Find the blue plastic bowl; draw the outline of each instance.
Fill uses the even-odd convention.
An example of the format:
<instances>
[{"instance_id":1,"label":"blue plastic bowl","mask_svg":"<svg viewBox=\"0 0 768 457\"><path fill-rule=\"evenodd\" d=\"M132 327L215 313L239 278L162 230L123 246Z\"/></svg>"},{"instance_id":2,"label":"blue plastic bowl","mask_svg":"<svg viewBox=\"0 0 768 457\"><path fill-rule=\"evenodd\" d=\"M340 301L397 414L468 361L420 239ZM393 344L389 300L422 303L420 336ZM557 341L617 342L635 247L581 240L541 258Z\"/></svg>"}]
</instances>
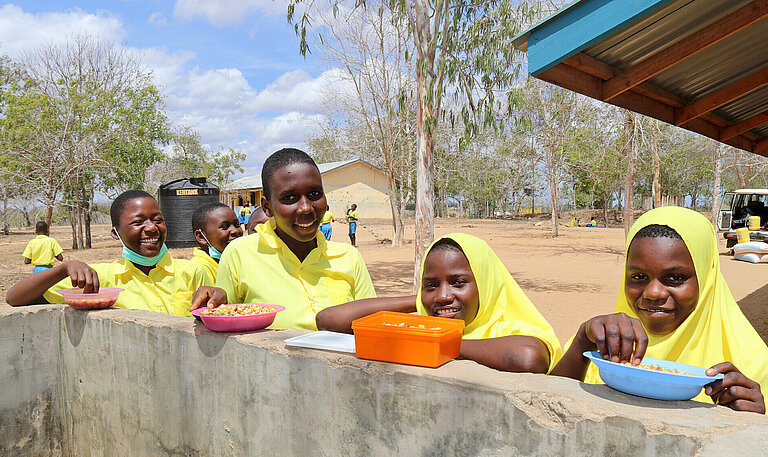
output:
<instances>
[{"instance_id":1,"label":"blue plastic bowl","mask_svg":"<svg viewBox=\"0 0 768 457\"><path fill-rule=\"evenodd\" d=\"M701 392L702 387L718 379L723 379L723 374L707 377L705 368L664 360L645 357L641 362L646 365L657 365L667 369L675 369L689 374L681 374L666 372L617 363L604 359L597 351L587 351L582 354L589 359L598 367L600 376L608 386L625 393L648 398L664 400L688 400L693 398Z\"/></svg>"}]
</instances>

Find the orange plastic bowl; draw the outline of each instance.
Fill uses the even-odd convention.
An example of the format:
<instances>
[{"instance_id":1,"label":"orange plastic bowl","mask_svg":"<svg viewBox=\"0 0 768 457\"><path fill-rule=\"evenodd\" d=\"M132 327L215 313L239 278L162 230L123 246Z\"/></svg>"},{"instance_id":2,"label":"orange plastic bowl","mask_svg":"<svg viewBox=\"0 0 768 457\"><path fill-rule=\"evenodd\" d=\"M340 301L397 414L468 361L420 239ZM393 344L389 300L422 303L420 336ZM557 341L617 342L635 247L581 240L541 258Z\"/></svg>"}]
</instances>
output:
<instances>
[{"instance_id":1,"label":"orange plastic bowl","mask_svg":"<svg viewBox=\"0 0 768 457\"><path fill-rule=\"evenodd\" d=\"M459 319L453 319L383 311L352 321L356 347L357 358L429 367L437 367L457 357L460 350L464 321ZM425 328L418 328L421 324Z\"/></svg>"},{"instance_id":2,"label":"orange plastic bowl","mask_svg":"<svg viewBox=\"0 0 768 457\"><path fill-rule=\"evenodd\" d=\"M91 310L107 308L113 305L117 300L119 295L124 289L120 288L100 287L98 293L82 293L82 289L76 288L63 289L59 291L67 304L75 309L84 310Z\"/></svg>"}]
</instances>

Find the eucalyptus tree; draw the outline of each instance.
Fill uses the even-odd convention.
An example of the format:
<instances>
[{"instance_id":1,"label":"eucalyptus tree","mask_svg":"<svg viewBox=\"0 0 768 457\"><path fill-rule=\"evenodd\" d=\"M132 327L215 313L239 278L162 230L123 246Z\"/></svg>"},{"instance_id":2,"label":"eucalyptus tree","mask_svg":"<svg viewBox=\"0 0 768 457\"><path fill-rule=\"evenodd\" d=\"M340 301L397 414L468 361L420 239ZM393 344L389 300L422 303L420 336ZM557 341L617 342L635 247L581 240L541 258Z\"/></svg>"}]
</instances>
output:
<instances>
[{"instance_id":1,"label":"eucalyptus tree","mask_svg":"<svg viewBox=\"0 0 768 457\"><path fill-rule=\"evenodd\" d=\"M423 255L434 237L434 137L442 111L442 100L447 94L462 102L459 112L449 114L466 123L465 135L477 135L482 125L494 126L494 115L500 104L505 104L509 88L517 81L522 63L521 54L512 48L511 39L539 12L538 3L515 0L390 0L391 8L407 19L413 41L416 78L416 129L417 157L416 232L414 274L414 285L418 282L418 272ZM312 23L311 8L307 9L296 18L297 6L313 5L315 0L291 0L288 9L288 19L293 22L301 40L299 50L303 54L309 51L307 32ZM340 0L327 0L334 11L339 11ZM353 5L375 6L370 1L358 0Z\"/></svg>"}]
</instances>

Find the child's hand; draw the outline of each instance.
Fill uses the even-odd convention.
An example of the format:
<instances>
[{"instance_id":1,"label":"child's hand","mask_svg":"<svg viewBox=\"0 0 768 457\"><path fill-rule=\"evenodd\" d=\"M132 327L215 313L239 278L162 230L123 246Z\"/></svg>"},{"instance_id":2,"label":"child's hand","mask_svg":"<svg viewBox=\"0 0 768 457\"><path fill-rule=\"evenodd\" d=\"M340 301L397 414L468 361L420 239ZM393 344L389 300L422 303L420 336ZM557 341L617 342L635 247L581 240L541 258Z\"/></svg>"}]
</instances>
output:
<instances>
[{"instance_id":1,"label":"child's hand","mask_svg":"<svg viewBox=\"0 0 768 457\"><path fill-rule=\"evenodd\" d=\"M220 288L209 286L201 286L193 295L190 311L207 305L208 308L213 308L227 303L227 296L225 291Z\"/></svg>"},{"instance_id":2,"label":"child's hand","mask_svg":"<svg viewBox=\"0 0 768 457\"><path fill-rule=\"evenodd\" d=\"M69 261L61 264L65 266L66 272L71 280L72 286L83 289L83 293L97 293L99 290L99 279L96 271L83 262L75 261Z\"/></svg>"},{"instance_id":3,"label":"child's hand","mask_svg":"<svg viewBox=\"0 0 768 457\"><path fill-rule=\"evenodd\" d=\"M750 411L765 414L766 410L764 400L759 383L748 378L743 374L730 362L723 362L708 369L706 373L709 377L721 373L725 374L723 380L717 380L705 386L705 394L710 396L715 404L726 406L736 411Z\"/></svg>"},{"instance_id":4,"label":"child's hand","mask_svg":"<svg viewBox=\"0 0 768 457\"><path fill-rule=\"evenodd\" d=\"M591 319L584 324L584 331L588 340L596 345L598 350L603 357L614 362L630 362L636 365L640 364L648 345L648 337L639 319L631 318L622 312L608 315L598 316Z\"/></svg>"}]
</instances>

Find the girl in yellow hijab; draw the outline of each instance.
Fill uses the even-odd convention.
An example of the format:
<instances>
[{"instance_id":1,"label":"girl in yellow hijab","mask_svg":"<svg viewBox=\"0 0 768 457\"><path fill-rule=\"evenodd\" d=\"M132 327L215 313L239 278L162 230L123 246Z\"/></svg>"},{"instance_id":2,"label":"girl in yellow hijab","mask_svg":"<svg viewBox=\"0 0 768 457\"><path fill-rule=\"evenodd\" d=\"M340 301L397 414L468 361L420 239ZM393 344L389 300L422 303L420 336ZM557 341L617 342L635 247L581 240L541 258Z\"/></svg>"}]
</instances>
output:
<instances>
[{"instance_id":1,"label":"girl in yellow hijab","mask_svg":"<svg viewBox=\"0 0 768 457\"><path fill-rule=\"evenodd\" d=\"M351 332L351 320L382 310L409 312L416 310L423 315L461 319L465 321L460 357L473 360L487 366L506 371L529 372L549 372L563 353L552 328L530 301L489 246L482 240L471 235L456 233L437 239L428 250L421 268L422 285L417 296L360 300L321 311L317 317L318 329Z\"/></svg>"},{"instance_id":2,"label":"girl in yellow hijab","mask_svg":"<svg viewBox=\"0 0 768 457\"><path fill-rule=\"evenodd\" d=\"M590 383L602 383L595 366L582 356L583 351L598 350L607 359L638 364L644 355L709 368L707 375L723 373L725 378L709 384L694 400L725 405L735 410L765 413L765 405L761 387L768 385L768 348L738 307L720 271L720 261L715 232L710 222L699 213L679 207L663 207L647 212L636 221L627 237L625 273L622 280L615 314L595 317L582 325L558 365L552 370L552 374L570 377Z\"/></svg>"}]
</instances>

